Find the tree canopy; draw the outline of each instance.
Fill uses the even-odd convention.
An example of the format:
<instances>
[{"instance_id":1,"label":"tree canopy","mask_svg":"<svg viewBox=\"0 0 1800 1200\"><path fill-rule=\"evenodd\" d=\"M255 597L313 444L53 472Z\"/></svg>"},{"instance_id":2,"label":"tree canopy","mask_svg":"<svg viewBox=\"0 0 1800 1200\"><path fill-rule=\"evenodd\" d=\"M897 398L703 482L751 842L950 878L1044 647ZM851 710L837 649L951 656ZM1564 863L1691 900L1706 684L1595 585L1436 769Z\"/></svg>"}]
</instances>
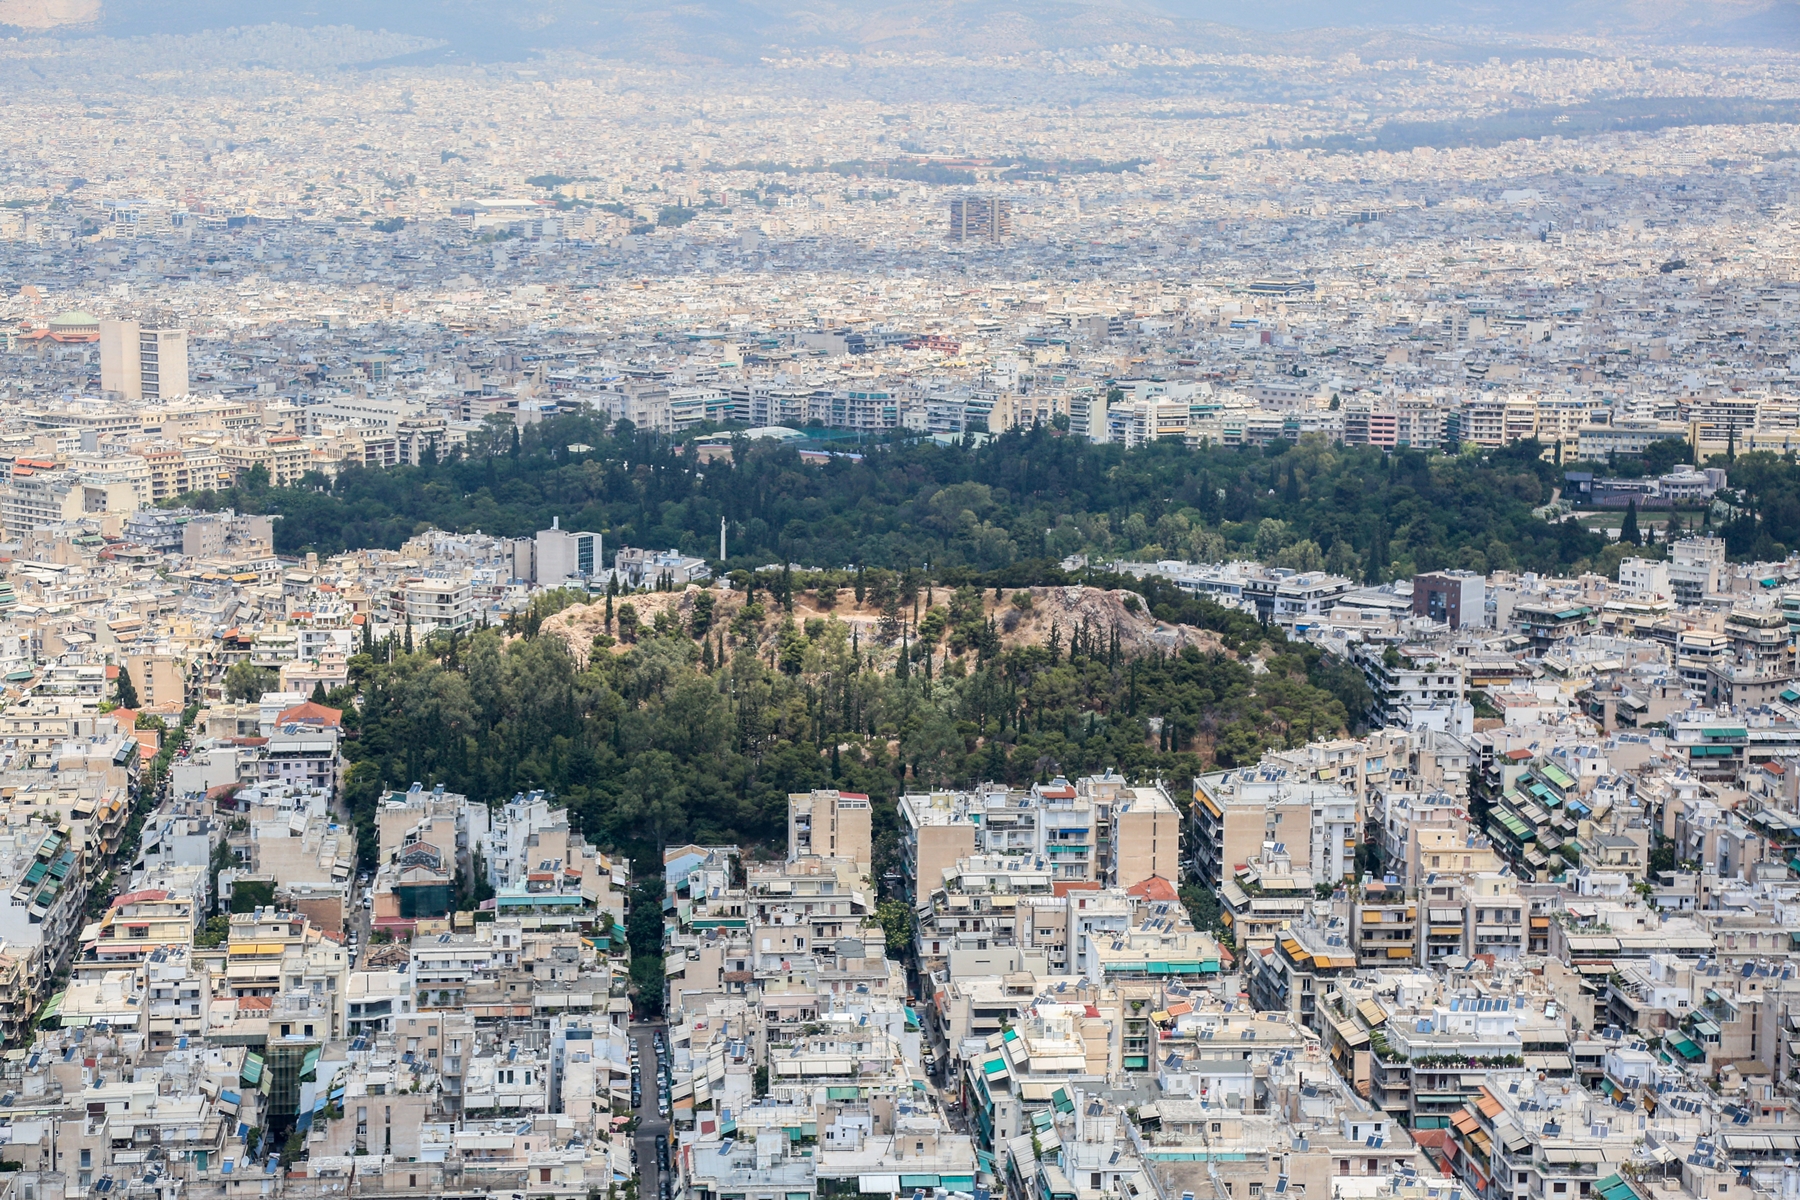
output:
<instances>
[{"instance_id":1,"label":"tree canopy","mask_svg":"<svg viewBox=\"0 0 1800 1200\"><path fill-rule=\"evenodd\" d=\"M1604 540L1574 525L1552 525L1532 515L1559 483L1561 468L1543 460L1536 442L1456 456L1333 445L1315 437L1258 448L1190 447L1166 440L1127 450L1037 429L1000 435L977 449L910 438L874 444L816 466L785 445L736 440L732 461L699 462L663 439L569 413L532 425L515 441L513 431L485 430L453 461L413 467L347 470L332 482L310 475L299 487L276 489L249 477L236 489L181 498L199 507L277 513L276 548L282 553L392 547L429 528L520 537L551 525L605 532L611 545L671 548L710 559L717 551L720 518L728 521L730 568L789 561L818 566L930 567L939 579L1000 571L1032 583L1032 567L1075 553L1146 560L1244 557L1381 579L1441 568L1571 570L1590 565Z\"/></svg>"}]
</instances>

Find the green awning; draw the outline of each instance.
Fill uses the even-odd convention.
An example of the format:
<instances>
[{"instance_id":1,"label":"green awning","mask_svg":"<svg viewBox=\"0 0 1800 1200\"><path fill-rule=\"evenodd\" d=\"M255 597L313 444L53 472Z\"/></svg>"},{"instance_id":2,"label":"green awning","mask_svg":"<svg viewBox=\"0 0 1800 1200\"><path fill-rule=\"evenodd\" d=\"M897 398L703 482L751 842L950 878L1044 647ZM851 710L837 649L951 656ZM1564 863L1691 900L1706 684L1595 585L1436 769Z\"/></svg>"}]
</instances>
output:
<instances>
[{"instance_id":1,"label":"green awning","mask_svg":"<svg viewBox=\"0 0 1800 1200\"><path fill-rule=\"evenodd\" d=\"M265 1062L260 1054L252 1052L247 1055L242 1072L241 1077L246 1086L255 1087L261 1080Z\"/></svg>"},{"instance_id":2,"label":"green awning","mask_svg":"<svg viewBox=\"0 0 1800 1200\"><path fill-rule=\"evenodd\" d=\"M1790 702L1800 701L1800 692L1790 688L1780 693L1780 698L1785 701Z\"/></svg>"},{"instance_id":3,"label":"green awning","mask_svg":"<svg viewBox=\"0 0 1800 1200\"><path fill-rule=\"evenodd\" d=\"M1003 1057L984 1061L983 1070L985 1075L990 1076L1005 1072L1006 1063Z\"/></svg>"},{"instance_id":4,"label":"green awning","mask_svg":"<svg viewBox=\"0 0 1800 1200\"><path fill-rule=\"evenodd\" d=\"M1591 1190L1603 1200L1638 1200L1637 1195L1627 1182L1615 1173L1597 1182Z\"/></svg>"},{"instance_id":5,"label":"green awning","mask_svg":"<svg viewBox=\"0 0 1800 1200\"><path fill-rule=\"evenodd\" d=\"M1061 1112L1070 1113L1074 1111L1074 1106L1065 1088L1058 1087L1052 1094L1052 1100L1056 1109Z\"/></svg>"},{"instance_id":6,"label":"green awning","mask_svg":"<svg viewBox=\"0 0 1800 1200\"><path fill-rule=\"evenodd\" d=\"M39 1018L41 1024L58 1018L66 996L66 990L54 994L47 1003Z\"/></svg>"},{"instance_id":7,"label":"green awning","mask_svg":"<svg viewBox=\"0 0 1800 1200\"><path fill-rule=\"evenodd\" d=\"M1698 1061L1704 1058L1704 1053L1695 1043L1686 1037L1678 1034L1667 1034L1664 1041L1689 1061Z\"/></svg>"},{"instance_id":8,"label":"green awning","mask_svg":"<svg viewBox=\"0 0 1800 1200\"><path fill-rule=\"evenodd\" d=\"M1568 773L1554 763L1544 763L1540 769L1543 775L1559 788L1566 788L1574 785L1575 781Z\"/></svg>"}]
</instances>

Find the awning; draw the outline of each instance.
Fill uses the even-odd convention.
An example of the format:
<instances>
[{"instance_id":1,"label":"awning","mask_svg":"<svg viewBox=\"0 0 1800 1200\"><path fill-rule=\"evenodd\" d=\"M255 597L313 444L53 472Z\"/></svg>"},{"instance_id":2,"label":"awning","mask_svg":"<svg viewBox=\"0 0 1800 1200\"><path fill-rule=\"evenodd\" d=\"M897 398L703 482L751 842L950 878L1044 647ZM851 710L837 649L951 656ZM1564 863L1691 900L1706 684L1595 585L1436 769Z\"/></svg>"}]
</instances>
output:
<instances>
[{"instance_id":1,"label":"awning","mask_svg":"<svg viewBox=\"0 0 1800 1200\"><path fill-rule=\"evenodd\" d=\"M1678 1033L1665 1034L1664 1042L1690 1061L1699 1061L1704 1058L1704 1053L1693 1041Z\"/></svg>"}]
</instances>

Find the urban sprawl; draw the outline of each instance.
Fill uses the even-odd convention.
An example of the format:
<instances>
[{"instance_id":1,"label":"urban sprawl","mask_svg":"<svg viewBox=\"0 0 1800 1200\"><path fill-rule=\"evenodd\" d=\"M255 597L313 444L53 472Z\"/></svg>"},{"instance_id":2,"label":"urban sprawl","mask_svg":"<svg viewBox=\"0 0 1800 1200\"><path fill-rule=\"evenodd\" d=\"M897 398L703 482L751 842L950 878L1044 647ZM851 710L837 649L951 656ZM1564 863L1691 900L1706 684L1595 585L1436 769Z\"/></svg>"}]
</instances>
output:
<instances>
[{"instance_id":1,"label":"urban sprawl","mask_svg":"<svg viewBox=\"0 0 1800 1200\"><path fill-rule=\"evenodd\" d=\"M134 41L22 37L0 41L0 1199L507 1196L510 1200L1782 1200L1800 1199L1800 557L1730 555L1717 529L1744 516L1727 474L1738 455L1800 452L1800 276L1794 271L1800 58L1777 49L1525 46L1440 60L1142 47L942 58L795 54L754 68L655 68L553 52L524 65L405 66L422 40L347 30L256 29ZM634 650L637 597L660 634L695 630L709 671L728 646L695 614L731 596L732 646L780 649L728 570L729 528L694 545L620 545L559 517L533 536L427 529L393 545L277 554L279 518L201 494L330 487L347 474L518 451L520 434L570 413L679 445L690 470L787 442L829 472L904 438L974 455L1006 435L1244 449L1245 462L1290 444L1477 457L1521 447L1556 465L1537 513L1628 547L1614 571L1440 569L1378 577L1274 530L1257 562L1196 531L1174 557L1103 554L1092 537L1061 563L1172 588L1348 665L1369 698L1353 729L1293 740L1184 779L1127 778L1052 765L1033 783L789 795L785 844L658 844L628 856L586 837L555 794L461 795L426 778L388 780L359 825L344 804L359 663L496 629L566 639L573 655ZM1011 634L1024 612L1109 613L1113 667L1121 656L1227 654L1213 632L1141 616L1136 594L1077 583L976 597L974 627ZM856 563L774 563L820 627L842 619L858 655L907 669L919 628L865 600ZM964 648L924 647L922 689L962 678ZM856 574L856 604L806 572ZM1516 111L1545 127L1489 137Z\"/></svg>"}]
</instances>

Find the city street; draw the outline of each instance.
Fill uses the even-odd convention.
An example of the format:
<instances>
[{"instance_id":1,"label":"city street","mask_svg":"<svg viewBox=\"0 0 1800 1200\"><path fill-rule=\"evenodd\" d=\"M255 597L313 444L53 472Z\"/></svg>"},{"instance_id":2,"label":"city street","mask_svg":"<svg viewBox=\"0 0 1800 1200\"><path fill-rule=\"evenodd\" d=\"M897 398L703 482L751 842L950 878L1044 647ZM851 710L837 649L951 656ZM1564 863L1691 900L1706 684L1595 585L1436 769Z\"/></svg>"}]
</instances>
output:
<instances>
[{"instance_id":1,"label":"city street","mask_svg":"<svg viewBox=\"0 0 1800 1200\"><path fill-rule=\"evenodd\" d=\"M635 1141L638 1154L639 1195L642 1200L654 1200L660 1195L657 1162L657 1142L667 1138L669 1122L658 1114L657 1060L653 1038L657 1032L666 1032L666 1025L661 1021L632 1024L632 1036L639 1050L640 1076L642 1080L641 1101L637 1111L639 1122Z\"/></svg>"}]
</instances>

